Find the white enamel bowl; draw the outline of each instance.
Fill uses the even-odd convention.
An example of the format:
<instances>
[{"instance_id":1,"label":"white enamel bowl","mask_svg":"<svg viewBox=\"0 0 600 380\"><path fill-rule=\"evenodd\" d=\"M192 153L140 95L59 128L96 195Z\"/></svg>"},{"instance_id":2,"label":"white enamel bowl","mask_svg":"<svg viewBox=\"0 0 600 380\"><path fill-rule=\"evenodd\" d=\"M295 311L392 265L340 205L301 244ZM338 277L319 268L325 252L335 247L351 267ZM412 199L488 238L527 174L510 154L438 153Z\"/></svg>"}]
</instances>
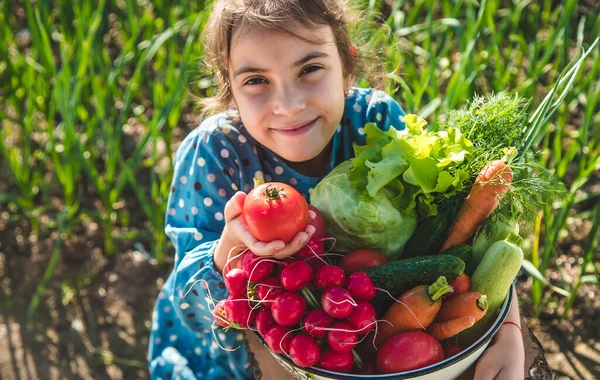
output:
<instances>
[{"instance_id":1,"label":"white enamel bowl","mask_svg":"<svg viewBox=\"0 0 600 380\"><path fill-rule=\"evenodd\" d=\"M508 312L513 301L512 292L513 284L503 304L498 317L494 323L483 336L470 346L454 356L432 365L411 371L392 374L378 375L364 375L346 374L324 370L316 367L304 368L296 366L289 358L274 353L270 351L280 364L298 379L335 380L362 380L366 379L387 380L397 379L426 380L454 380L470 367L482 354L488 346L491 340L507 317ZM265 344L263 339L257 334L260 340Z\"/></svg>"}]
</instances>

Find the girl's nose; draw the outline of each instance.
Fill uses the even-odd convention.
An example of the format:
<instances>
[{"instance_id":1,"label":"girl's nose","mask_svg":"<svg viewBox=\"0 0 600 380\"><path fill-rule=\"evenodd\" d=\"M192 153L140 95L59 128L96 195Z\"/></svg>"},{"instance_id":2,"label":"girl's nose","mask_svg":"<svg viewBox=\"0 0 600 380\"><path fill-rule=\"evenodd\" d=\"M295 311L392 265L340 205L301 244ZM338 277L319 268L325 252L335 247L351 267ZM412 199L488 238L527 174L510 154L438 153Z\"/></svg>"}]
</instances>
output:
<instances>
[{"instance_id":1,"label":"girl's nose","mask_svg":"<svg viewBox=\"0 0 600 380\"><path fill-rule=\"evenodd\" d=\"M305 108L306 104L306 100L302 91L288 84L284 84L279 87L274 97L272 106L274 114L284 116L292 116Z\"/></svg>"}]
</instances>

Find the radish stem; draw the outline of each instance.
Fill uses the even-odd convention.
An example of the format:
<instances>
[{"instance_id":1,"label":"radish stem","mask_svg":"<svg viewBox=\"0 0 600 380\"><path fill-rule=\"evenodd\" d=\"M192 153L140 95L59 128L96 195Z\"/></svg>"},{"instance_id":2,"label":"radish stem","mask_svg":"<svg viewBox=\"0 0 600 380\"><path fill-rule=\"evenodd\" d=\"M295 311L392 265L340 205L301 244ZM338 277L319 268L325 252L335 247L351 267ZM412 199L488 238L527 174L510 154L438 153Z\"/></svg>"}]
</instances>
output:
<instances>
[{"instance_id":1,"label":"radish stem","mask_svg":"<svg viewBox=\"0 0 600 380\"><path fill-rule=\"evenodd\" d=\"M308 288L305 287L301 289L301 292L304 297L307 301L307 302L312 308L316 309L320 308L319 302Z\"/></svg>"},{"instance_id":2,"label":"radish stem","mask_svg":"<svg viewBox=\"0 0 600 380\"><path fill-rule=\"evenodd\" d=\"M354 349L350 352L352 352L354 358L355 364L358 368L362 368L363 363L362 360L357 352Z\"/></svg>"}]
</instances>

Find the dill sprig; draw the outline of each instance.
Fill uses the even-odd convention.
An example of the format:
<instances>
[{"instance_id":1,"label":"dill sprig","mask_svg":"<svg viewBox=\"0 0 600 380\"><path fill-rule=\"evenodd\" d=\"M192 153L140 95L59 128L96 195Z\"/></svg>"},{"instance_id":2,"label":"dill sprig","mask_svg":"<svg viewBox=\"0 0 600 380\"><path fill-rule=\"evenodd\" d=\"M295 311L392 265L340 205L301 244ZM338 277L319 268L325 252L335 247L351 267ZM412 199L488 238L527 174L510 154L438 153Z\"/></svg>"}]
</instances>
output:
<instances>
[{"instance_id":1,"label":"dill sprig","mask_svg":"<svg viewBox=\"0 0 600 380\"><path fill-rule=\"evenodd\" d=\"M467 138L473 142L474 146L489 149L495 147L520 146L524 138L522 131L528 117L526 110L530 102L517 94L512 95L504 92L483 96L475 95L465 109L451 111L446 122L441 125L446 128L452 126L460 129Z\"/></svg>"},{"instance_id":2,"label":"dill sprig","mask_svg":"<svg viewBox=\"0 0 600 380\"><path fill-rule=\"evenodd\" d=\"M440 129L457 128L473 143L474 150L456 170L464 170L471 175L470 186L465 187L453 197L446 199L439 197L435 201L441 208L451 212L456 212L467 196L477 176L488 162L505 158L506 149L510 147L521 147L525 141L524 128L527 124L528 115L526 111L530 101L518 95L502 92L485 96L475 96L464 109L451 111L446 121L440 124ZM531 154L521 156L518 160L508 159L508 164L513 172L512 190L507 193L494 214L495 218L528 220L534 217L540 209L562 191L561 184L552 177L545 168L534 160Z\"/></svg>"},{"instance_id":3,"label":"dill sprig","mask_svg":"<svg viewBox=\"0 0 600 380\"><path fill-rule=\"evenodd\" d=\"M502 92L485 96L475 96L464 110L454 110L449 113L446 121L440 123L440 131L452 127L458 128L473 144L474 150L456 170L461 169L470 174L472 181L468 181L471 185L465 187L450 198L436 196L435 201L439 208L447 212L456 212L464 202L476 177L486 164L493 160L504 159L506 148L516 148L518 154L507 161L513 171L513 181L511 187L493 214L494 218L521 219L530 219L551 200L565 192L564 186L541 165L536 163L531 149L542 139L546 131L546 124L571 89L584 61L594 49L600 40L598 37L592 45L577 58L571 61L559 76L555 85L528 119L526 111L530 102L516 94L512 95Z\"/></svg>"}]
</instances>

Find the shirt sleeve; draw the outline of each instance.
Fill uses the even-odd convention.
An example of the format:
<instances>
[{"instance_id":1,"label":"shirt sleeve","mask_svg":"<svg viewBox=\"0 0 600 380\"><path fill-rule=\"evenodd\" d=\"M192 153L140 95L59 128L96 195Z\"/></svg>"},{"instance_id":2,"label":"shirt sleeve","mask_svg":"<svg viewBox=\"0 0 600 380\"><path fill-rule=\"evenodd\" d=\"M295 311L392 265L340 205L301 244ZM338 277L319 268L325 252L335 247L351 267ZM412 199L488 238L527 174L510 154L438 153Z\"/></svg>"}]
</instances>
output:
<instances>
[{"instance_id":1,"label":"shirt sleeve","mask_svg":"<svg viewBox=\"0 0 600 380\"><path fill-rule=\"evenodd\" d=\"M401 120L405 113L399 104L395 99L385 92L380 90L373 90L370 95L370 99L367 95L366 122L375 122L379 127L381 129L385 131L389 130L390 126L394 127L396 129L401 130L405 128L405 123Z\"/></svg>"},{"instance_id":2,"label":"shirt sleeve","mask_svg":"<svg viewBox=\"0 0 600 380\"><path fill-rule=\"evenodd\" d=\"M175 246L174 281L171 298L176 313L186 326L195 331L210 329L213 319L211 312L217 302L229 295L223 281L222 275L215 270L213 258L215 248L224 228L224 208L226 203L238 189L239 168L237 164L236 148L231 139L210 126L206 129L207 123L218 123L218 119L211 118L187 136L176 152L174 174L165 223L165 231Z\"/></svg>"}]
</instances>

